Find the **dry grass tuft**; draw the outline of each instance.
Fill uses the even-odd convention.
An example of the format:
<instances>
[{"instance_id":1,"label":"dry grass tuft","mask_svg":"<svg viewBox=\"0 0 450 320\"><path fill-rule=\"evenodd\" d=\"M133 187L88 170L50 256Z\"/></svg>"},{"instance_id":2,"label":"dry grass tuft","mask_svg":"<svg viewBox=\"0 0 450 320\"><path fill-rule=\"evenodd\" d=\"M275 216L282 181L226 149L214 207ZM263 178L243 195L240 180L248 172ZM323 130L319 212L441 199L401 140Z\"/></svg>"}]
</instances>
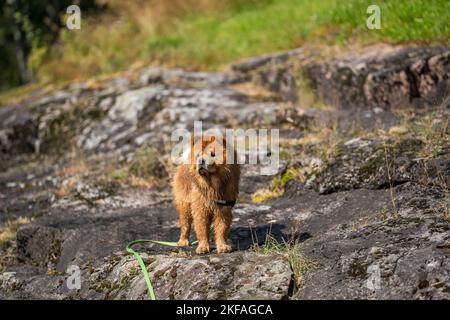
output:
<instances>
[{"instance_id":1,"label":"dry grass tuft","mask_svg":"<svg viewBox=\"0 0 450 320\"><path fill-rule=\"evenodd\" d=\"M276 98L276 93L272 92L260 85L256 84L252 82L244 82L246 83L242 83L231 85L230 87L235 90L248 96L249 98L261 101L267 100L268 101L272 100Z\"/></svg>"},{"instance_id":2,"label":"dry grass tuft","mask_svg":"<svg viewBox=\"0 0 450 320\"><path fill-rule=\"evenodd\" d=\"M27 218L19 217L19 218L12 220L10 220L6 222L4 227L0 229L0 246L10 241L15 238L17 230L18 230L20 226L27 224L31 222L29 218Z\"/></svg>"},{"instance_id":3,"label":"dry grass tuft","mask_svg":"<svg viewBox=\"0 0 450 320\"><path fill-rule=\"evenodd\" d=\"M270 199L281 196L283 194L283 190L279 189L275 190L271 190L270 188L263 188L265 189L260 189L251 195L251 199L253 203L257 204L262 203L269 200Z\"/></svg>"},{"instance_id":4,"label":"dry grass tuft","mask_svg":"<svg viewBox=\"0 0 450 320\"><path fill-rule=\"evenodd\" d=\"M279 254L287 258L291 266L294 276L295 283L298 289L304 285L304 275L313 269L315 264L311 259L303 255L301 251L301 246L299 240L294 240L286 241L278 242L270 233L266 237L264 244L260 245L255 241L252 247L252 250L260 254L267 255L275 254Z\"/></svg>"}]
</instances>

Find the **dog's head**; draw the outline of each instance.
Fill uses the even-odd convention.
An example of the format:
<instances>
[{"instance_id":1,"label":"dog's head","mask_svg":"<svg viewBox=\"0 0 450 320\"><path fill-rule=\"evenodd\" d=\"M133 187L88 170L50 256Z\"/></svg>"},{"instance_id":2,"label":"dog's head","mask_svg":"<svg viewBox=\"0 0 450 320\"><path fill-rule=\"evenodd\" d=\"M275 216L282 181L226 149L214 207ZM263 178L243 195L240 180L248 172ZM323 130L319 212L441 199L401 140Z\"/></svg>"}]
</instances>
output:
<instances>
[{"instance_id":1,"label":"dog's head","mask_svg":"<svg viewBox=\"0 0 450 320\"><path fill-rule=\"evenodd\" d=\"M203 136L197 140L192 139L191 144L191 169L202 176L207 177L220 173L227 165L227 146L226 141L223 137L209 136Z\"/></svg>"}]
</instances>

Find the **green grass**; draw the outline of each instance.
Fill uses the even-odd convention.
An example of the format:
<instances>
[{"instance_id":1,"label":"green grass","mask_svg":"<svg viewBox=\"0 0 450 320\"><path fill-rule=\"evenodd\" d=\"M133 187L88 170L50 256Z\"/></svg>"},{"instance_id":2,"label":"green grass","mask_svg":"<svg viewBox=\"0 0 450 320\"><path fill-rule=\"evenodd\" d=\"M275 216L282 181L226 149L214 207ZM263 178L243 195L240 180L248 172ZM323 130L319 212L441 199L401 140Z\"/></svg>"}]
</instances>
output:
<instances>
[{"instance_id":1,"label":"green grass","mask_svg":"<svg viewBox=\"0 0 450 320\"><path fill-rule=\"evenodd\" d=\"M256 242L252 245L252 250L260 254L267 255L275 254L279 254L287 258L291 266L297 288L302 287L304 283L304 278L305 274L314 269L314 263L311 259L307 257L302 254L300 244L298 240L284 241L280 242L275 239L270 233L266 237L264 244L260 245Z\"/></svg>"},{"instance_id":2,"label":"green grass","mask_svg":"<svg viewBox=\"0 0 450 320\"><path fill-rule=\"evenodd\" d=\"M156 36L150 37L148 46L150 50L150 55L157 58L163 57L175 60L178 64L184 64L190 62L195 65L206 66L210 68L214 68L221 64L243 57L296 47L313 29L316 24L316 20L310 13L317 12L322 12L330 5L330 1L298 1L287 0L283 1L275 1L264 6L252 7L240 11L230 12L220 12L207 16L191 16L180 22L169 32Z\"/></svg>"},{"instance_id":3,"label":"green grass","mask_svg":"<svg viewBox=\"0 0 450 320\"><path fill-rule=\"evenodd\" d=\"M0 107L3 105L11 104L19 102L22 98L33 93L36 90L42 89L45 85L41 83L32 83L30 84L13 88L6 91L0 92Z\"/></svg>"},{"instance_id":4,"label":"green grass","mask_svg":"<svg viewBox=\"0 0 450 320\"><path fill-rule=\"evenodd\" d=\"M173 29L157 36L150 37L148 41L150 56L154 58L174 60L180 64L192 64L214 68L221 64L243 57L296 47L308 43L344 44L350 41L369 43L378 41L399 42L447 42L450 37L450 2L443 0L434 1L422 0L380 1L382 26L380 30L370 30L366 28L367 6L375 2L361 0L339 1L326 0L318 1L294 0L272 1L264 6L248 7L241 11L227 12L219 12L206 16L191 15L174 26Z\"/></svg>"},{"instance_id":5,"label":"green grass","mask_svg":"<svg viewBox=\"0 0 450 320\"><path fill-rule=\"evenodd\" d=\"M368 44L381 41L395 43L416 42L450 44L450 0L390 0L378 1L381 11L382 28L378 30L366 29L367 5L378 2L371 0L322 0L318 1L304 0L251 0L196 1L158 0L149 3L133 1L125 2L108 0L119 7L114 14L106 13L99 17L84 17L81 30L73 31L63 29L57 44L50 48L40 49L30 55L30 62L41 82L56 83L106 76L152 64L182 67L188 69L217 69L228 63L245 57L304 46L327 45L338 44L344 48L351 44ZM163 14L159 14L158 7L166 8Z\"/></svg>"},{"instance_id":6,"label":"green grass","mask_svg":"<svg viewBox=\"0 0 450 320\"><path fill-rule=\"evenodd\" d=\"M450 2L443 0L424 0L378 1L358 0L343 1L334 10L330 18L331 23L339 26L342 32L339 39L344 39L354 34L360 39L373 41L380 40L384 40L392 42L424 42L437 41L448 42L450 38ZM365 20L367 15L361 15L366 9L369 4L379 4L381 11L381 21L382 25L380 30L368 30L365 25Z\"/></svg>"}]
</instances>

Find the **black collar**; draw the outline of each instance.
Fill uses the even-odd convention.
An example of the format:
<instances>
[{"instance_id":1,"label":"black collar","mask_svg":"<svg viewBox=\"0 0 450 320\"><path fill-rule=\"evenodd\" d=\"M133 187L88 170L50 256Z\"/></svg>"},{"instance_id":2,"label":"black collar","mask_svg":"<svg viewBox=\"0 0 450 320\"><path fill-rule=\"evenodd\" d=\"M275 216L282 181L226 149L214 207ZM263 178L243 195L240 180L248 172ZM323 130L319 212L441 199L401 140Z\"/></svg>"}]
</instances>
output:
<instances>
[{"instance_id":1,"label":"black collar","mask_svg":"<svg viewBox=\"0 0 450 320\"><path fill-rule=\"evenodd\" d=\"M219 200L213 200L215 204L221 206L225 206L234 207L236 203L236 200L221 200L217 199ZM199 185L196 179L194 178L193 180L197 189L206 197L205 194L202 189Z\"/></svg>"},{"instance_id":2,"label":"black collar","mask_svg":"<svg viewBox=\"0 0 450 320\"><path fill-rule=\"evenodd\" d=\"M223 206L227 206L234 207L236 203L236 200L229 200L231 201L223 200L214 200L214 202L218 205Z\"/></svg>"}]
</instances>

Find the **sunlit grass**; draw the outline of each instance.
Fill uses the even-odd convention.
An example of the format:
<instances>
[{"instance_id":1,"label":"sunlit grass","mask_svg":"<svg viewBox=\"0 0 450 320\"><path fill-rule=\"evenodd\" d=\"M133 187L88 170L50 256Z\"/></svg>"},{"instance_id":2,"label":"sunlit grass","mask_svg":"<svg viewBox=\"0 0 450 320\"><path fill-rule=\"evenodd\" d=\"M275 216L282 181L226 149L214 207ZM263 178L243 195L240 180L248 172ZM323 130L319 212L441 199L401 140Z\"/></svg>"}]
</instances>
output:
<instances>
[{"instance_id":1,"label":"sunlit grass","mask_svg":"<svg viewBox=\"0 0 450 320\"><path fill-rule=\"evenodd\" d=\"M263 244L253 243L252 250L260 254L266 255L279 254L285 257L289 261L294 277L295 283L297 287L302 287L304 283L304 276L309 272L314 269L315 264L314 261L303 254L301 249L301 245L299 241L294 239L287 241L286 240L278 241L270 234L268 234L265 239Z\"/></svg>"},{"instance_id":2,"label":"sunlit grass","mask_svg":"<svg viewBox=\"0 0 450 320\"><path fill-rule=\"evenodd\" d=\"M366 28L367 6L374 1L362 0L338 1L334 0L309 1L305 0L266 0L254 1L234 0L214 1L208 0L188 1L174 0L145 2L108 0L113 11L97 17L83 17L81 30L63 30L59 42L44 54L40 51L33 63L41 80L56 81L91 78L95 76L128 70L133 65L161 64L171 66L180 66L187 69L216 69L230 62L244 57L303 46L338 44L344 47L349 43L372 43L380 41L396 43L410 42L449 43L450 35L450 2L445 0L387 0L378 3L381 9L381 30L370 30Z\"/></svg>"},{"instance_id":3,"label":"sunlit grass","mask_svg":"<svg viewBox=\"0 0 450 320\"><path fill-rule=\"evenodd\" d=\"M409 1L405 0L395 1L382 1L376 2L368 0L354 0L350 1L340 1L338 6L334 8L330 17L330 22L338 26L342 32L339 38L342 40L354 36L363 41L367 41L386 40L392 42L403 42L407 41L422 42L439 41L448 42L450 38L450 2L443 0L419 0ZM365 21L368 15L360 14L365 11L370 4L379 4L381 11L381 29L377 30L370 30L366 28Z\"/></svg>"},{"instance_id":4,"label":"sunlit grass","mask_svg":"<svg viewBox=\"0 0 450 320\"><path fill-rule=\"evenodd\" d=\"M17 231L18 230L20 226L30 223L30 219L22 217L12 220L7 220L5 224L1 229L0 227L0 246L15 238Z\"/></svg>"}]
</instances>

